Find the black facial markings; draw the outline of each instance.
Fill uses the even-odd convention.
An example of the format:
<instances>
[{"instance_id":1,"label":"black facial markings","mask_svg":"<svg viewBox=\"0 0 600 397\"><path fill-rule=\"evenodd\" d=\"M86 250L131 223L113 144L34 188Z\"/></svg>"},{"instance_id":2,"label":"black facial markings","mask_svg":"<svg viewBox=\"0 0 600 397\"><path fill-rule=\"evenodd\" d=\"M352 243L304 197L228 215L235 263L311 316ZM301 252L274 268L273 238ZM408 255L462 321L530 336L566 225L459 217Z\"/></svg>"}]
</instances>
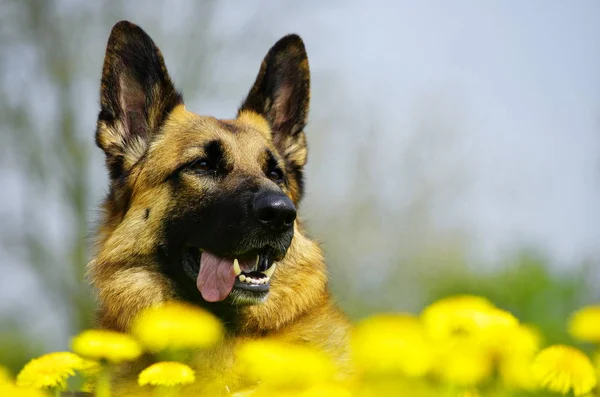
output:
<instances>
[{"instance_id":1,"label":"black facial markings","mask_svg":"<svg viewBox=\"0 0 600 397\"><path fill-rule=\"evenodd\" d=\"M290 246L293 236L293 229L276 235L257 227L255 219L248 211L249 205L258 191L249 179L241 183L233 190L220 189L204 192L200 199L194 199L195 191L189 191L182 179L179 185L173 188L173 201L179 203L165 214L160 238L161 244L158 253L162 271L172 280L178 296L182 299L197 304L215 314L225 325L229 333L237 331L239 324L239 308L232 304L231 296L221 302L209 303L203 300L194 280L187 275L183 267L185 247L201 247L205 250L221 256L234 257L268 245L272 248L275 256L282 257Z\"/></svg>"},{"instance_id":2,"label":"black facial markings","mask_svg":"<svg viewBox=\"0 0 600 397\"><path fill-rule=\"evenodd\" d=\"M231 161L227 158L225 148L221 141L216 139L208 142L202 147L203 154L197 157L192 160L182 164L165 177L164 181L171 181L177 185L180 183L180 174L184 171L194 171L215 177L223 176L230 172L233 168Z\"/></svg>"},{"instance_id":3,"label":"black facial markings","mask_svg":"<svg viewBox=\"0 0 600 397\"><path fill-rule=\"evenodd\" d=\"M303 166L295 165L288 165L288 170L289 174L297 184L299 193L298 202L302 199L305 187L305 182L303 172Z\"/></svg>"},{"instance_id":4,"label":"black facial markings","mask_svg":"<svg viewBox=\"0 0 600 397\"><path fill-rule=\"evenodd\" d=\"M118 179L124 173L124 169L123 164L124 164L124 160L123 156L111 156L106 158L106 162L109 174L110 179L113 180ZM117 153L118 149L112 149Z\"/></svg>"},{"instance_id":5,"label":"black facial markings","mask_svg":"<svg viewBox=\"0 0 600 397\"><path fill-rule=\"evenodd\" d=\"M228 172L233 167L227 160L224 146L220 140L212 140L207 143L204 147L205 157L218 171L221 174Z\"/></svg>"},{"instance_id":6,"label":"black facial markings","mask_svg":"<svg viewBox=\"0 0 600 397\"><path fill-rule=\"evenodd\" d=\"M273 154L270 149L266 149L265 153L266 163L265 161L264 171L265 175L277 183L285 183L285 178L277 160ZM279 175L276 179L271 177L271 173L275 173Z\"/></svg>"},{"instance_id":7,"label":"black facial markings","mask_svg":"<svg viewBox=\"0 0 600 397\"><path fill-rule=\"evenodd\" d=\"M150 208L146 208L144 214L144 220L147 220L149 218L150 212Z\"/></svg>"}]
</instances>

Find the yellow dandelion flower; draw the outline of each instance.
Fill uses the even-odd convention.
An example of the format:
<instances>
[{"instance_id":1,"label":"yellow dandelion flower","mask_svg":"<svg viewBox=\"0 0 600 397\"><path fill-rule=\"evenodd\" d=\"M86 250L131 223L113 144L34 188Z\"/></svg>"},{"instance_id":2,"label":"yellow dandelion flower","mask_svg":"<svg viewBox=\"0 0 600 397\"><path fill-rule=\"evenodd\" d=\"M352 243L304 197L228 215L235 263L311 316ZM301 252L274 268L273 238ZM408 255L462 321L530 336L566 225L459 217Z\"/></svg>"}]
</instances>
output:
<instances>
[{"instance_id":1,"label":"yellow dandelion flower","mask_svg":"<svg viewBox=\"0 0 600 397\"><path fill-rule=\"evenodd\" d=\"M352 333L351 344L352 357L356 366L366 373L400 373L410 376L421 376L428 372L432 366L434 357L430 342L426 336L423 326L417 317L407 314L384 314L371 317L360 322Z\"/></svg>"},{"instance_id":2,"label":"yellow dandelion flower","mask_svg":"<svg viewBox=\"0 0 600 397\"><path fill-rule=\"evenodd\" d=\"M369 377L359 382L355 382L350 385L354 396L366 397L385 396L430 397L436 396L457 397L457 394L452 393L440 393L440 387L432 382L428 382L423 379L398 376L385 376L381 377ZM451 390L450 388L442 387L445 389Z\"/></svg>"},{"instance_id":3,"label":"yellow dandelion flower","mask_svg":"<svg viewBox=\"0 0 600 397\"><path fill-rule=\"evenodd\" d=\"M539 332L529 325L522 325L511 332L507 333L505 340L498 348L498 371L505 386L512 389L534 390L538 387L533 377L531 367L534 358L539 348L541 340Z\"/></svg>"},{"instance_id":4,"label":"yellow dandelion flower","mask_svg":"<svg viewBox=\"0 0 600 397\"><path fill-rule=\"evenodd\" d=\"M259 382L275 388L297 388L302 389L313 385L331 380L335 374L335 368L329 357L323 352L304 345L298 345L272 340L263 339L245 342L236 347L236 371L249 382Z\"/></svg>"},{"instance_id":5,"label":"yellow dandelion flower","mask_svg":"<svg viewBox=\"0 0 600 397\"><path fill-rule=\"evenodd\" d=\"M27 387L18 386L14 384L10 383L4 383L0 381L0 396L21 397L47 397L47 394L39 389Z\"/></svg>"},{"instance_id":6,"label":"yellow dandelion flower","mask_svg":"<svg viewBox=\"0 0 600 397\"><path fill-rule=\"evenodd\" d=\"M507 332L503 341L503 345L499 349L500 354L504 357L517 355L520 356L526 355L527 356L532 356L539 351L541 340L541 334L537 329L530 325L519 325L519 326L511 329Z\"/></svg>"},{"instance_id":7,"label":"yellow dandelion flower","mask_svg":"<svg viewBox=\"0 0 600 397\"><path fill-rule=\"evenodd\" d=\"M84 364L84 360L75 354L68 352L56 352L47 354L32 360L26 364L17 376L16 382L18 386L38 388L57 388L63 390L66 388L66 380L71 376L75 375L75 371L80 370Z\"/></svg>"},{"instance_id":8,"label":"yellow dandelion flower","mask_svg":"<svg viewBox=\"0 0 600 397\"><path fill-rule=\"evenodd\" d=\"M102 368L102 367L99 362L92 360L87 359L83 359L83 362L81 367L78 371L85 377L91 377L95 376L99 374Z\"/></svg>"},{"instance_id":9,"label":"yellow dandelion flower","mask_svg":"<svg viewBox=\"0 0 600 397\"><path fill-rule=\"evenodd\" d=\"M459 397L479 397L481 396L477 389L466 389L468 390L462 391L459 395Z\"/></svg>"},{"instance_id":10,"label":"yellow dandelion flower","mask_svg":"<svg viewBox=\"0 0 600 397\"><path fill-rule=\"evenodd\" d=\"M508 312L497 308L494 308L483 312L475 312L473 318L474 324L477 330L484 331L488 336L497 337L502 335L506 332L510 332L517 329L519 325L519 322L515 316Z\"/></svg>"},{"instance_id":11,"label":"yellow dandelion flower","mask_svg":"<svg viewBox=\"0 0 600 397\"><path fill-rule=\"evenodd\" d=\"M575 312L570 319L568 328L571 335L578 340L597 343L600 343L600 305L594 305L585 307Z\"/></svg>"},{"instance_id":12,"label":"yellow dandelion flower","mask_svg":"<svg viewBox=\"0 0 600 397\"><path fill-rule=\"evenodd\" d=\"M437 357L434 371L442 381L453 385L464 386L472 386L480 384L492 375L493 369L493 356L485 349L477 343L468 339L458 339L449 344L440 344L436 345Z\"/></svg>"},{"instance_id":13,"label":"yellow dandelion flower","mask_svg":"<svg viewBox=\"0 0 600 397\"><path fill-rule=\"evenodd\" d=\"M476 296L465 295L445 298L433 303L424 310L421 317L431 337L438 339L448 338L457 335L473 335L488 339L492 341L505 334L506 330L518 327L518 321L512 314L494 307L487 299Z\"/></svg>"},{"instance_id":14,"label":"yellow dandelion flower","mask_svg":"<svg viewBox=\"0 0 600 397\"><path fill-rule=\"evenodd\" d=\"M551 391L567 394L572 389L576 396L584 395L593 389L597 383L596 373L591 361L584 353L577 349L568 346L560 345L554 345L542 350L535 358L532 367L533 376L539 385Z\"/></svg>"},{"instance_id":15,"label":"yellow dandelion flower","mask_svg":"<svg viewBox=\"0 0 600 397\"><path fill-rule=\"evenodd\" d=\"M333 383L323 383L311 387L300 393L298 397L351 397L354 395L349 387L345 386L341 384Z\"/></svg>"},{"instance_id":16,"label":"yellow dandelion flower","mask_svg":"<svg viewBox=\"0 0 600 397\"><path fill-rule=\"evenodd\" d=\"M98 360L105 360L114 363L118 363L135 360L142 354L142 349L138 342L128 335L122 333L106 330L85 330L71 340L71 347L74 352L88 358Z\"/></svg>"},{"instance_id":17,"label":"yellow dandelion flower","mask_svg":"<svg viewBox=\"0 0 600 397\"><path fill-rule=\"evenodd\" d=\"M192 383L195 381L195 372L188 366L178 362L160 362L152 365L143 370L139 375L138 380L138 384L141 386L147 385L160 386L171 386L184 385Z\"/></svg>"},{"instance_id":18,"label":"yellow dandelion flower","mask_svg":"<svg viewBox=\"0 0 600 397\"><path fill-rule=\"evenodd\" d=\"M132 328L132 332L149 351L157 352L167 349L181 349L204 348L211 346L220 340L223 334L223 327L216 317L199 307L177 302L171 302L146 309L135 319Z\"/></svg>"},{"instance_id":19,"label":"yellow dandelion flower","mask_svg":"<svg viewBox=\"0 0 600 397\"><path fill-rule=\"evenodd\" d=\"M537 383L534 378L532 371L532 366L534 355L513 355L502 358L498 363L498 372L503 383L508 389L519 389L531 391L537 389Z\"/></svg>"}]
</instances>

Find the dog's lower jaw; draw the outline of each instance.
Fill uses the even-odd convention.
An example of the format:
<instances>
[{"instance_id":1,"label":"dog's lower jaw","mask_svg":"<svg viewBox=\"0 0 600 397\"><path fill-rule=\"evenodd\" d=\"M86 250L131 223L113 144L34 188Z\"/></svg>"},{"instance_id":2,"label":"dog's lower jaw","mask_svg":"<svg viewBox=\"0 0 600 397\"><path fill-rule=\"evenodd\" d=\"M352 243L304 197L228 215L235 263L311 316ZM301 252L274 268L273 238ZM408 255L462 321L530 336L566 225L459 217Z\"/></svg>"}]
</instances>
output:
<instances>
[{"instance_id":1,"label":"dog's lower jaw","mask_svg":"<svg viewBox=\"0 0 600 397\"><path fill-rule=\"evenodd\" d=\"M234 288L231 292L229 296L232 306L243 306L256 305L263 304L268 298L270 292L256 293L249 294L244 291Z\"/></svg>"}]
</instances>

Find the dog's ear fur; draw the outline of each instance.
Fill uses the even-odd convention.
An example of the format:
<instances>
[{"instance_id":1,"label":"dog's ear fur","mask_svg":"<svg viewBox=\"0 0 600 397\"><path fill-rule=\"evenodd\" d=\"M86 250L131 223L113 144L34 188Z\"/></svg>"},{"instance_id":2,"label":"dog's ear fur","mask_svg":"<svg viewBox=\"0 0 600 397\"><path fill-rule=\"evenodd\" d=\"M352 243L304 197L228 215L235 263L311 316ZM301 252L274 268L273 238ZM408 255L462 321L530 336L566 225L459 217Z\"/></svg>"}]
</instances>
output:
<instances>
[{"instance_id":1,"label":"dog's ear fur","mask_svg":"<svg viewBox=\"0 0 600 397\"><path fill-rule=\"evenodd\" d=\"M105 152L107 167L112 180L123 176L145 153L153 137L157 132L169 113L176 106L183 103L181 95L176 91L169 77L160 51L149 36L139 27L127 21L120 21L113 27L108 41L102 75L100 94L101 110L97 120L96 143Z\"/></svg>"},{"instance_id":2,"label":"dog's ear fur","mask_svg":"<svg viewBox=\"0 0 600 397\"><path fill-rule=\"evenodd\" d=\"M272 131L273 141L280 153L285 158L287 171L293 175L297 184L298 200L301 196L303 188L302 172L307 159L307 149L304 131L308 114L310 94L310 76L308 60L303 41L299 36L292 34L282 38L270 49L263 61L254 84L239 110L238 115L243 112L250 111L262 115L269 123Z\"/></svg>"}]
</instances>

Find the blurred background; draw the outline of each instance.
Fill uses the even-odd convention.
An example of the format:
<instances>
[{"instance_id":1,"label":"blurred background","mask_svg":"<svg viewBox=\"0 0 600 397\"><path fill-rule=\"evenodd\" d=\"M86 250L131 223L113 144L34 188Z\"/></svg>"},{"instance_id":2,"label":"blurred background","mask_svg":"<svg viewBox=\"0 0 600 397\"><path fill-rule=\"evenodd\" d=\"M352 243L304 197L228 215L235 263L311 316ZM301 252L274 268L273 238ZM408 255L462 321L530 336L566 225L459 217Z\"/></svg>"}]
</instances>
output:
<instances>
[{"instance_id":1,"label":"blurred background","mask_svg":"<svg viewBox=\"0 0 600 397\"><path fill-rule=\"evenodd\" d=\"M325 248L335 298L354 320L381 311L417 311L437 297L455 293L484 294L525 321L537 323L551 342L565 341L565 320L574 308L599 299L600 210L600 3L596 1L384 1L161 1L3 0L0 4L0 338L0 362L16 369L35 354L67 348L70 335L93 323L93 295L83 278L98 205L108 188L102 153L93 143L99 100L99 83L106 42L113 23L126 18L142 26L162 49L170 73L192 111L224 118L232 117L251 85L266 51L283 35L295 31L305 39L312 73L312 104L307 132L310 146L306 193L301 212L312 235Z\"/></svg>"}]
</instances>

